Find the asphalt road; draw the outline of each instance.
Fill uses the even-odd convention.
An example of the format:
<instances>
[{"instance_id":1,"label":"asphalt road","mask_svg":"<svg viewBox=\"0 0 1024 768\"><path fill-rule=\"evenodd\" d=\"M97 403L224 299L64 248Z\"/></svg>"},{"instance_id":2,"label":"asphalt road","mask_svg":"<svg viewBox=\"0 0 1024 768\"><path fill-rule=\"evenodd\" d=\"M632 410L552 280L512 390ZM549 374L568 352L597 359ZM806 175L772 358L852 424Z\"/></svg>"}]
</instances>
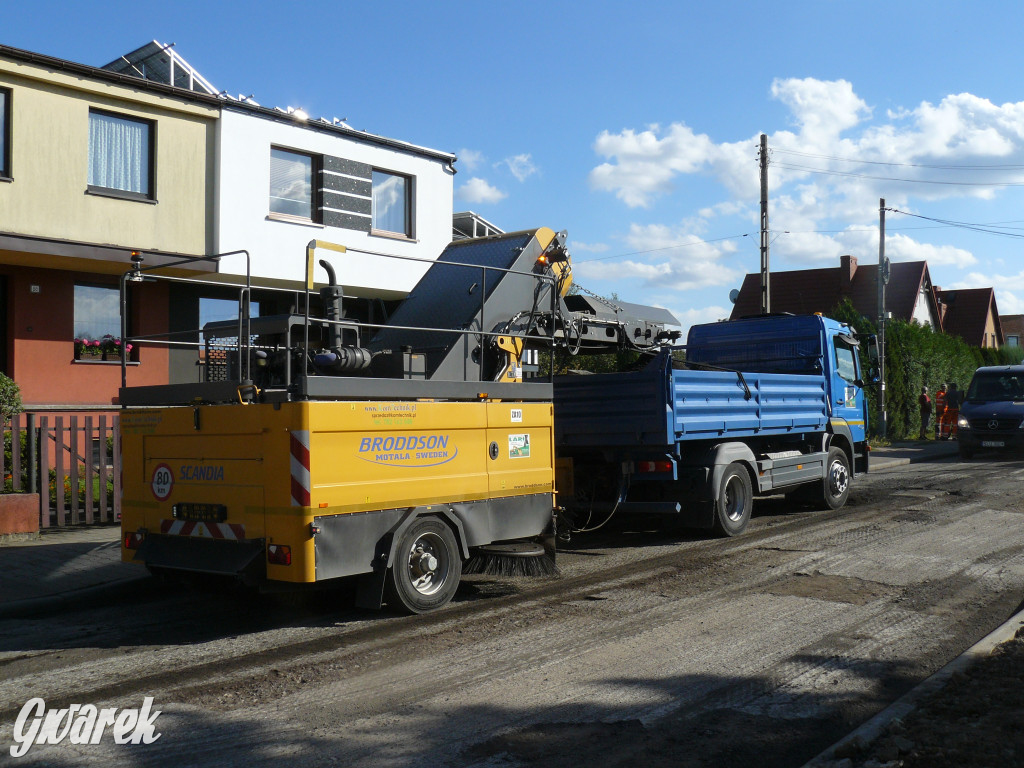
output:
<instances>
[{"instance_id":1,"label":"asphalt road","mask_svg":"<svg viewBox=\"0 0 1024 768\"><path fill-rule=\"evenodd\" d=\"M990 459L963 464L951 460L879 471L854 488L849 506L832 514L795 511L781 498L758 500L751 528L742 538L720 540L615 529L576 538L560 557L561 578L540 581L471 577L448 610L424 617L399 617L354 612L345 593L327 594L300 606L291 600L195 587L147 588L117 603L0 625L0 760L20 765L256 765L431 766L750 766L799 766L977 641L1014 612L1024 597L1024 502L1018 493L1024 464ZM16 762L6 754L18 710L32 696L43 697L50 708L81 704L137 708L152 695L160 738L153 744L37 745Z\"/></svg>"}]
</instances>

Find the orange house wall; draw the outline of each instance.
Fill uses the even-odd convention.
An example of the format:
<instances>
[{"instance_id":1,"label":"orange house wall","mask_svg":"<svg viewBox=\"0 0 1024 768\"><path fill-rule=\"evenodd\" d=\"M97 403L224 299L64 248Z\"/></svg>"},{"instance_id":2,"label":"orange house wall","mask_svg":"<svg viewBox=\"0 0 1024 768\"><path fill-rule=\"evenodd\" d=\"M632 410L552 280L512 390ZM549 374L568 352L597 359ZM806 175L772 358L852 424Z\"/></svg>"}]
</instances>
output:
<instances>
[{"instance_id":1,"label":"orange house wall","mask_svg":"<svg viewBox=\"0 0 1024 768\"><path fill-rule=\"evenodd\" d=\"M116 289L118 283L104 276L41 270L20 270L8 272L8 372L19 386L26 409L41 406L109 405L117 403L117 393L121 383L120 363L79 362L74 360L74 283L107 284ZM167 285L145 284L145 298L133 302L132 334L166 333L169 307ZM168 353L166 348L155 346L139 346L138 365L129 365L127 372L128 386L166 384L168 379ZM39 293L31 293L31 285L39 286Z\"/></svg>"}]
</instances>

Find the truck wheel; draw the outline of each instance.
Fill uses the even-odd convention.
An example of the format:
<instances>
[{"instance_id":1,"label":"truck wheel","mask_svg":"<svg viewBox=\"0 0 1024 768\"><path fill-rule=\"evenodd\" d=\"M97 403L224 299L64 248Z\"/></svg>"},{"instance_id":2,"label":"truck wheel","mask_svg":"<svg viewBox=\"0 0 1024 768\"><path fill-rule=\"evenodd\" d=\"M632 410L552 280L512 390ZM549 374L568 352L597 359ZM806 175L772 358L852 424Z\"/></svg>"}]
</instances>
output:
<instances>
[{"instance_id":1,"label":"truck wheel","mask_svg":"<svg viewBox=\"0 0 1024 768\"><path fill-rule=\"evenodd\" d=\"M728 537L739 535L745 530L751 518L753 493L750 478L745 468L739 463L732 463L726 468L721 477L715 507L714 530L717 535Z\"/></svg>"},{"instance_id":2,"label":"truck wheel","mask_svg":"<svg viewBox=\"0 0 1024 768\"><path fill-rule=\"evenodd\" d=\"M826 475L822 484L821 502L831 510L839 509L844 506L848 499L851 479L848 460L845 452L836 446L829 449L826 465Z\"/></svg>"},{"instance_id":3,"label":"truck wheel","mask_svg":"<svg viewBox=\"0 0 1024 768\"><path fill-rule=\"evenodd\" d=\"M389 570L386 585L388 605L394 609L415 614L424 613L441 607L451 600L459 584L462 568L461 557L456 539L450 528L439 519L426 517L416 520L402 535L395 550L395 562Z\"/></svg>"}]
</instances>

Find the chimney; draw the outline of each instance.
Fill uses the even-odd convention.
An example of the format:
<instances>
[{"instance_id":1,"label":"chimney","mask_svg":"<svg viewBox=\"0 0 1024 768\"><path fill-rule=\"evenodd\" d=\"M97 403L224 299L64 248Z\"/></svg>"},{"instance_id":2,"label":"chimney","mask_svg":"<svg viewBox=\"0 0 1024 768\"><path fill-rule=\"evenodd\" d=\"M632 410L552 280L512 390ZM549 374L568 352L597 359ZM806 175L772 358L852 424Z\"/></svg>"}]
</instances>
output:
<instances>
[{"instance_id":1,"label":"chimney","mask_svg":"<svg viewBox=\"0 0 1024 768\"><path fill-rule=\"evenodd\" d=\"M856 257L849 255L841 255L840 278L840 296L848 296L850 292L852 281L858 265Z\"/></svg>"}]
</instances>

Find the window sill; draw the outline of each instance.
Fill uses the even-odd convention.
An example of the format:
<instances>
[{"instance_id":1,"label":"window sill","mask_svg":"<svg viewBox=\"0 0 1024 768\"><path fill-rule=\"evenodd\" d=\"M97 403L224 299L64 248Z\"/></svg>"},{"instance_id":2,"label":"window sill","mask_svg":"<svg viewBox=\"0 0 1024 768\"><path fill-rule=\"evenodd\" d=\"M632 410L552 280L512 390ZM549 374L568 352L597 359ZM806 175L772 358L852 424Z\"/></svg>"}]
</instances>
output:
<instances>
[{"instance_id":1,"label":"window sill","mask_svg":"<svg viewBox=\"0 0 1024 768\"><path fill-rule=\"evenodd\" d=\"M0 174L0 182L6 182L10 183L14 181L13 177L7 176L1 173Z\"/></svg>"},{"instance_id":2,"label":"window sill","mask_svg":"<svg viewBox=\"0 0 1024 768\"><path fill-rule=\"evenodd\" d=\"M111 365L121 366L121 361L118 359L111 360L93 359L73 359L72 364L112 366ZM127 361L126 365L130 367L140 365L140 361Z\"/></svg>"},{"instance_id":3,"label":"window sill","mask_svg":"<svg viewBox=\"0 0 1024 768\"><path fill-rule=\"evenodd\" d=\"M265 220L304 226L319 229L324 229L324 225L307 218L289 215L288 214L268 213Z\"/></svg>"},{"instance_id":4,"label":"window sill","mask_svg":"<svg viewBox=\"0 0 1024 768\"><path fill-rule=\"evenodd\" d=\"M142 194L102 187L88 186L84 194L125 200L155 205L159 202L156 199Z\"/></svg>"},{"instance_id":5,"label":"window sill","mask_svg":"<svg viewBox=\"0 0 1024 768\"><path fill-rule=\"evenodd\" d=\"M371 229L370 236L415 243L419 242L418 240L407 235L399 233L390 232L382 230Z\"/></svg>"}]
</instances>

